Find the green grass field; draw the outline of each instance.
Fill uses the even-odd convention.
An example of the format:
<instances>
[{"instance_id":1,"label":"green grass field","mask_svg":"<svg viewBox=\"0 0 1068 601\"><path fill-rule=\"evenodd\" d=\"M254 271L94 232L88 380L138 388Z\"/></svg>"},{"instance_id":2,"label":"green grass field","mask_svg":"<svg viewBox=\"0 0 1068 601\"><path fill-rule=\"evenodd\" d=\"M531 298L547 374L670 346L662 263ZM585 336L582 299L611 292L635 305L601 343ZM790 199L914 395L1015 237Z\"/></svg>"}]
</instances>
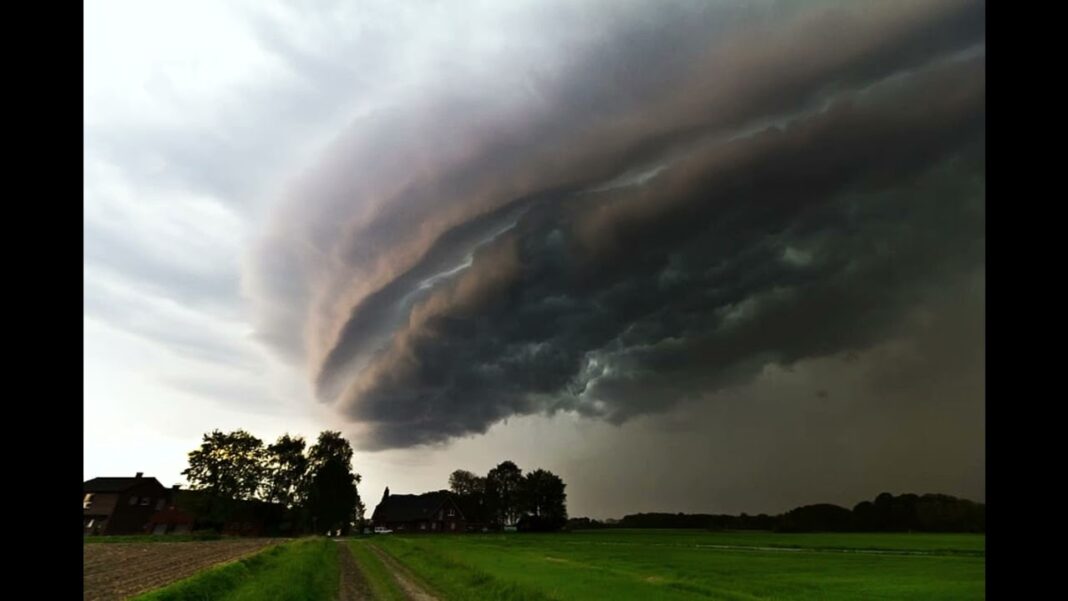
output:
<instances>
[{"instance_id":1,"label":"green grass field","mask_svg":"<svg viewBox=\"0 0 1068 601\"><path fill-rule=\"evenodd\" d=\"M135 597L135 601L201 601L209 599L220 601L255 601L269 599L276 601L319 601L336 599L339 585L339 575L337 557L337 544L332 540L318 538L300 540L272 547L244 559L209 569L160 589Z\"/></svg>"},{"instance_id":2,"label":"green grass field","mask_svg":"<svg viewBox=\"0 0 1068 601\"><path fill-rule=\"evenodd\" d=\"M443 599L455 600L626 599L793 599L816 600L853 599L985 599L985 536L978 535L900 534L793 534L636 530L608 530L545 535L527 534L447 536L376 536L370 542L394 556Z\"/></svg>"}]
</instances>

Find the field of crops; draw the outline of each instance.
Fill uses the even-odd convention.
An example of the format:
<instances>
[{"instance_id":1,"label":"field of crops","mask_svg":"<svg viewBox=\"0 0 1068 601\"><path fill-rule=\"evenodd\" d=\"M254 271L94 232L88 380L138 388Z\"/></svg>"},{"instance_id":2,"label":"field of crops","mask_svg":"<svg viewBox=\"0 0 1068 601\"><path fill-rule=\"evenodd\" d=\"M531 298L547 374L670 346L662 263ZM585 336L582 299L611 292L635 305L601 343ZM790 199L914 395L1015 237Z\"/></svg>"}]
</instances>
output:
<instances>
[{"instance_id":1,"label":"field of crops","mask_svg":"<svg viewBox=\"0 0 1068 601\"><path fill-rule=\"evenodd\" d=\"M625 531L613 530L553 535L502 535L411 537L379 536L371 543L395 557L431 589L446 599L812 599L985 599L985 537L973 535L886 534L800 534L714 533L679 531Z\"/></svg>"},{"instance_id":2,"label":"field of crops","mask_svg":"<svg viewBox=\"0 0 1068 601\"><path fill-rule=\"evenodd\" d=\"M303 601L375 600L400 601L636 599L669 600L702 599L790 599L813 600L858 599L985 599L985 537L980 535L715 533L694 531L608 530L553 534L512 534L399 536L394 534L337 541L320 538L302 539L277 545L265 540L86 545L85 599L119 599L152 588L140 598L153 601L269 599Z\"/></svg>"}]
</instances>

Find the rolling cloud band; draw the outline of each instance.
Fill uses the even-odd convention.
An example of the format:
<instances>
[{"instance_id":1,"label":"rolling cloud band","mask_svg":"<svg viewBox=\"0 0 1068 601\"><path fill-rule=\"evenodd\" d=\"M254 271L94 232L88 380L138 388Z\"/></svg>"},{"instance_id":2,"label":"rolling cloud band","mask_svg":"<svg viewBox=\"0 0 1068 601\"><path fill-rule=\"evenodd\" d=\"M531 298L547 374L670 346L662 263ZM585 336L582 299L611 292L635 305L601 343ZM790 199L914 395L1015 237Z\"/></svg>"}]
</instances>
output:
<instances>
[{"instance_id":1,"label":"rolling cloud band","mask_svg":"<svg viewBox=\"0 0 1068 601\"><path fill-rule=\"evenodd\" d=\"M536 58L501 69L497 80L460 73L420 100L403 99L341 138L308 177L294 186L247 265L244 288L259 309L258 335L283 354L309 367L319 397L363 430L356 442L368 449L409 447L479 433L509 416L566 411L619 423L751 381L766 366L862 350L882 342L945 281L982 271L984 260L985 87L984 2L941 0L930 2L813 4L767 14L708 10L678 2L657 13L627 5L614 11L602 40L569 58L564 69L540 69Z\"/></svg>"}]
</instances>

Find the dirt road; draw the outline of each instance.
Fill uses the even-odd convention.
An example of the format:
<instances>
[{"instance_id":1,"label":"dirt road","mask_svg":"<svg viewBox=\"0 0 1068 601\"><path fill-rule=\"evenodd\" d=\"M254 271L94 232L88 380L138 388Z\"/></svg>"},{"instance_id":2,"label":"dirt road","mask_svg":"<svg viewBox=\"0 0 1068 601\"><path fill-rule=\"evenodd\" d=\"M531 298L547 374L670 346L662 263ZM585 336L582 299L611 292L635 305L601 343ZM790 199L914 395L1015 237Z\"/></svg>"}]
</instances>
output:
<instances>
[{"instance_id":1,"label":"dirt road","mask_svg":"<svg viewBox=\"0 0 1068 601\"><path fill-rule=\"evenodd\" d=\"M339 540L337 542L340 577L341 581L340 586L339 601L373 601L374 597L368 582L358 567L354 557L347 541Z\"/></svg>"},{"instance_id":2,"label":"dirt road","mask_svg":"<svg viewBox=\"0 0 1068 601\"><path fill-rule=\"evenodd\" d=\"M420 585L408 570L391 556L373 544L369 544L368 546L384 565L389 569L407 597L412 601L440 601L437 597L429 593L425 588Z\"/></svg>"}]
</instances>

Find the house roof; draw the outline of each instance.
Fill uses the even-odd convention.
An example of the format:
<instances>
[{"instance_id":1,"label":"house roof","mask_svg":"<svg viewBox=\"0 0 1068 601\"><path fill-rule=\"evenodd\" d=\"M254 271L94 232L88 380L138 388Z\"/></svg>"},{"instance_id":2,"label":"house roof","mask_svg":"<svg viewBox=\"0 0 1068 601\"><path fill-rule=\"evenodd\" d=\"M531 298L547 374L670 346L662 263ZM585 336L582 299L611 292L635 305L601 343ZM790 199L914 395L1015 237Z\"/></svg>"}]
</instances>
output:
<instances>
[{"instance_id":1,"label":"house roof","mask_svg":"<svg viewBox=\"0 0 1068 601\"><path fill-rule=\"evenodd\" d=\"M83 491L87 493L99 493L122 492L131 488L136 485L144 484L150 482L162 488L162 485L153 477L97 477L83 483Z\"/></svg>"},{"instance_id":2,"label":"house roof","mask_svg":"<svg viewBox=\"0 0 1068 601\"><path fill-rule=\"evenodd\" d=\"M449 491L437 491L418 495L408 495L400 494L387 496L376 508L372 516L372 522L407 522L432 519L434 514L447 502L452 500Z\"/></svg>"}]
</instances>

